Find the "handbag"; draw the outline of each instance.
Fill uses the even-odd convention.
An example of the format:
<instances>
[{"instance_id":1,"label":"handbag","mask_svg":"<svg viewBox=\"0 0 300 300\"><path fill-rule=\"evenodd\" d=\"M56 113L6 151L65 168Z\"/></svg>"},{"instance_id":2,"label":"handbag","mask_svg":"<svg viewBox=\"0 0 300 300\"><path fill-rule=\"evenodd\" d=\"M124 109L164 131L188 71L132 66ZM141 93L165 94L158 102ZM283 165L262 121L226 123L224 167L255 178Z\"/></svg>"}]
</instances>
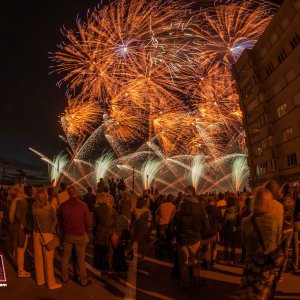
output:
<instances>
[{"instance_id":1,"label":"handbag","mask_svg":"<svg viewBox=\"0 0 300 300\"><path fill-rule=\"evenodd\" d=\"M45 246L46 251L50 251L49 252L54 250L58 247L60 246L60 242L57 236L58 235L54 235L53 239L47 243L45 243L45 241L42 231L41 231L38 219L38 217L35 219L37 220L37 224L39 232L41 235L43 242L44 248Z\"/></svg>"},{"instance_id":2,"label":"handbag","mask_svg":"<svg viewBox=\"0 0 300 300\"><path fill-rule=\"evenodd\" d=\"M58 236L54 236L54 238L46 244L44 244L44 246L47 251L51 251L56 249L56 248L60 246L60 242L58 238L56 237Z\"/></svg>"},{"instance_id":3,"label":"handbag","mask_svg":"<svg viewBox=\"0 0 300 300\"><path fill-rule=\"evenodd\" d=\"M269 252L268 253L261 233L261 232L255 220L254 214L251 218L253 225L254 228L258 236L259 240L259 241L267 258L267 262L275 267L280 268L283 263L285 259L285 255L283 250L282 247L281 243L277 245L277 246L273 251Z\"/></svg>"}]
</instances>

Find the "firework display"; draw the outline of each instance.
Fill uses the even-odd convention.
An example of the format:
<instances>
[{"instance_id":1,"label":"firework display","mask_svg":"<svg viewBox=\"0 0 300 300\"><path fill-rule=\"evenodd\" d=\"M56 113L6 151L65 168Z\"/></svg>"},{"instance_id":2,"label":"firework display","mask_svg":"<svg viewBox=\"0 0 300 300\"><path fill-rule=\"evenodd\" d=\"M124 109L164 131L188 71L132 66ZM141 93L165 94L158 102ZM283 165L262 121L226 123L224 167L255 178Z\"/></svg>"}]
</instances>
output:
<instances>
[{"instance_id":1,"label":"firework display","mask_svg":"<svg viewBox=\"0 0 300 300\"><path fill-rule=\"evenodd\" d=\"M64 30L65 42L59 45L59 50L51 54L53 72L58 73L61 78L57 85L67 87L68 105L61 119L71 159L65 173L75 169L81 185L92 179L121 173L128 185L132 182L132 167L136 168L139 179L135 184L148 189L155 184L162 189L181 190L188 181L199 191L208 191L216 188L238 190L245 184L248 174L241 116L236 89L230 67L246 48L252 48L269 23L274 13L270 4L255 1L215 2L208 7L195 11L177 1L117 0L95 9L88 14L85 21L78 20L76 30ZM108 145L117 157L107 153L95 162L95 167L81 162L95 159Z\"/></svg>"}]
</instances>

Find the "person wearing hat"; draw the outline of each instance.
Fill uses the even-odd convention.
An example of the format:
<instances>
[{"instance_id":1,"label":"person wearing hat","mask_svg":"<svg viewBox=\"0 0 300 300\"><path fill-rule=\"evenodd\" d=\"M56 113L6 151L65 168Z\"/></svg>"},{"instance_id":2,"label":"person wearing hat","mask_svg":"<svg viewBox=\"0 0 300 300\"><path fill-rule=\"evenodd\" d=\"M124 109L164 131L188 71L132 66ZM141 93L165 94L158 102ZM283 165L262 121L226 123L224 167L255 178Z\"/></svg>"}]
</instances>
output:
<instances>
[{"instance_id":1,"label":"person wearing hat","mask_svg":"<svg viewBox=\"0 0 300 300\"><path fill-rule=\"evenodd\" d=\"M255 192L253 203L253 213L242 221L242 241L246 251L246 262L244 266L241 284L241 294L239 299L267 299L271 294L275 292L275 280L277 273L277 268L269 262L267 254L275 250L281 241L282 223L284 221L279 219L276 210L272 193L266 187L258 187Z\"/></svg>"}]
</instances>

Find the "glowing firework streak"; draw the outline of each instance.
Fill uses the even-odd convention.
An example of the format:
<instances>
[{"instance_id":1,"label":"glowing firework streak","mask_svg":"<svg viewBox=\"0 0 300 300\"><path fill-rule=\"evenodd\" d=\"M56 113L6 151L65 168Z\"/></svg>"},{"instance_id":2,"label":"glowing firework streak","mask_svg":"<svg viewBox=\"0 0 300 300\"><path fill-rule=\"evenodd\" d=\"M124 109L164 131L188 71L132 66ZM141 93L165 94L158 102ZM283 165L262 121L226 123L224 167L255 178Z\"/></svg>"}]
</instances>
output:
<instances>
[{"instance_id":1,"label":"glowing firework streak","mask_svg":"<svg viewBox=\"0 0 300 300\"><path fill-rule=\"evenodd\" d=\"M143 165L141 171L141 176L144 189L149 190L152 185L153 182L160 169L161 165L161 162L158 160L151 158L150 157Z\"/></svg>"},{"instance_id":2,"label":"glowing firework streak","mask_svg":"<svg viewBox=\"0 0 300 300\"><path fill-rule=\"evenodd\" d=\"M48 164L49 174L52 185L55 186L57 185L62 174L69 162L69 159L67 155L62 152L53 158L53 160L52 164Z\"/></svg>"},{"instance_id":3,"label":"glowing firework streak","mask_svg":"<svg viewBox=\"0 0 300 300\"><path fill-rule=\"evenodd\" d=\"M247 163L247 157L245 156L243 157L239 157L235 158L232 164L232 180L233 188L235 192L241 191L242 185L249 176L249 169Z\"/></svg>"},{"instance_id":4,"label":"glowing firework streak","mask_svg":"<svg viewBox=\"0 0 300 300\"><path fill-rule=\"evenodd\" d=\"M196 193L198 190L198 186L200 178L203 176L204 166L205 160L202 155L196 155L193 160L192 162L191 169L191 180L192 184L195 189Z\"/></svg>"},{"instance_id":5,"label":"glowing firework streak","mask_svg":"<svg viewBox=\"0 0 300 300\"><path fill-rule=\"evenodd\" d=\"M104 178L106 174L112 165L114 160L114 156L113 153L109 152L105 153L103 153L101 157L96 160L95 165L95 174L96 182L97 184L100 180L100 178Z\"/></svg>"}]
</instances>

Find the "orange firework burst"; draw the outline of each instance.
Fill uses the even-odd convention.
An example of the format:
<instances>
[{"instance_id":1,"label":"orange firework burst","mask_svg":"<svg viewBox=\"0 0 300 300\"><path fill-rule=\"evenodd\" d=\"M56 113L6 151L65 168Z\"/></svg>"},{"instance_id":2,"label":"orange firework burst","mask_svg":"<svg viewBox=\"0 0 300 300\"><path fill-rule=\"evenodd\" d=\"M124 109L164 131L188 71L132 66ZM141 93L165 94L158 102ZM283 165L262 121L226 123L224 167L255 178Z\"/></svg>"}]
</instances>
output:
<instances>
[{"instance_id":1,"label":"orange firework burst","mask_svg":"<svg viewBox=\"0 0 300 300\"><path fill-rule=\"evenodd\" d=\"M82 137L83 135L91 133L95 129L95 125L100 115L100 110L98 106L94 102L90 101L82 101L84 100L79 101L75 99L69 99L68 101L69 105L68 106L61 117L61 123L66 134L69 135L74 135Z\"/></svg>"},{"instance_id":2,"label":"orange firework burst","mask_svg":"<svg viewBox=\"0 0 300 300\"><path fill-rule=\"evenodd\" d=\"M273 16L269 4L262 2L257 5L257 1L249 0L251 1L239 1L216 6L203 10L199 15L199 20L194 32L197 37L196 47L198 52L198 58L199 62L208 62L221 61L227 63L233 63L240 56L244 49L253 47L270 22Z\"/></svg>"}]
</instances>

